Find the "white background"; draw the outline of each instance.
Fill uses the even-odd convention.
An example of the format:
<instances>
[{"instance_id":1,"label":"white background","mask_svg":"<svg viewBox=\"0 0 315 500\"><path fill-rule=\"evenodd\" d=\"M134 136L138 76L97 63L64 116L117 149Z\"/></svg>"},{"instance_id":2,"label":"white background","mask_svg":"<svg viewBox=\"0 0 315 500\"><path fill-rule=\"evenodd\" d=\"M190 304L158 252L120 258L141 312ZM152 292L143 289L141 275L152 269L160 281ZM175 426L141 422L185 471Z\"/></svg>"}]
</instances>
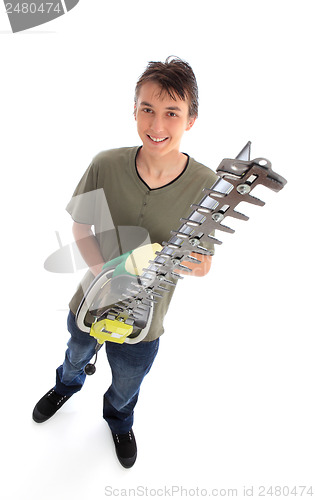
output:
<instances>
[{"instance_id":1,"label":"white background","mask_svg":"<svg viewBox=\"0 0 315 500\"><path fill-rule=\"evenodd\" d=\"M104 499L106 488L161 488L178 484L189 490L196 488L237 488L240 498L245 487L264 485L313 485L315 494L314 467L314 367L313 284L314 280L312 211L314 155L314 2L305 0L174 1L169 2L82 0L73 10L51 23L13 35L2 7L0 20L1 68L1 215L2 355L1 414L2 496L5 500ZM39 426L30 419L35 402L54 384L54 370L62 361L68 335L65 326L67 304L81 275L51 274L44 270L43 261L58 248L57 230L64 245L71 241L71 221L64 208L91 158L102 149L139 144L133 117L133 91L136 80L150 60L163 60L172 53L190 62L196 74L200 90L200 116L194 128L185 136L181 149L215 170L223 157L234 157L249 139L253 142L252 156L271 159L274 170L288 179L288 185L277 195L265 189L258 194L268 203L264 208L244 206L243 211L251 217L249 223L231 223L237 234L222 236L224 244L217 248L211 272L204 279L186 278L177 291L165 323L166 333L161 339L160 354L142 388L134 426L139 448L138 459L132 470L124 470L116 460L110 433L102 418L102 395L110 382L109 370L102 351L96 375L87 381L84 391L72 398L52 420Z\"/></svg>"}]
</instances>

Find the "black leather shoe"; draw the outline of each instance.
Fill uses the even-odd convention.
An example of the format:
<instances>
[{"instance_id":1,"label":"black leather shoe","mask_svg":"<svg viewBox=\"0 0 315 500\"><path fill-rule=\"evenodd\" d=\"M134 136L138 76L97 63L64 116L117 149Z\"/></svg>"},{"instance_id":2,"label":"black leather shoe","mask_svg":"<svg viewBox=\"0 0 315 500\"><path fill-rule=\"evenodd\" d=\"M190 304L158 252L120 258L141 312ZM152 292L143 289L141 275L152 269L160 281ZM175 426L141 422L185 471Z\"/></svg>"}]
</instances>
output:
<instances>
[{"instance_id":1,"label":"black leather shoe","mask_svg":"<svg viewBox=\"0 0 315 500\"><path fill-rule=\"evenodd\" d=\"M137 449L135 437L132 428L128 433L124 434L116 434L112 433L115 445L117 457L122 466L126 468L129 468L133 466L136 460L137 454Z\"/></svg>"},{"instance_id":2,"label":"black leather shoe","mask_svg":"<svg viewBox=\"0 0 315 500\"><path fill-rule=\"evenodd\" d=\"M41 423L46 421L58 411L61 407L71 396L62 396L54 391L56 390L52 389L46 393L38 402L35 407L33 411L33 416L32 414L33 420L37 423Z\"/></svg>"}]
</instances>

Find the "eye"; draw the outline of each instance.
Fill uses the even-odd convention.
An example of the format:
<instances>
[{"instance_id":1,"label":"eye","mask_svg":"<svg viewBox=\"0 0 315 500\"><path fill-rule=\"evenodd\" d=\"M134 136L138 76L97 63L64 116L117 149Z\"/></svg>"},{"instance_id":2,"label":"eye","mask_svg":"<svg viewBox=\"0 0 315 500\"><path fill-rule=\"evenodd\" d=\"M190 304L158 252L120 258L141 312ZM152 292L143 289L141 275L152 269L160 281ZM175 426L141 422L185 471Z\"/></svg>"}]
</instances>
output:
<instances>
[{"instance_id":1,"label":"eye","mask_svg":"<svg viewBox=\"0 0 315 500\"><path fill-rule=\"evenodd\" d=\"M143 108L142 111L146 113L152 113L152 109L148 108Z\"/></svg>"},{"instance_id":2,"label":"eye","mask_svg":"<svg viewBox=\"0 0 315 500\"><path fill-rule=\"evenodd\" d=\"M167 114L171 117L176 117L177 116L174 112L170 112Z\"/></svg>"}]
</instances>

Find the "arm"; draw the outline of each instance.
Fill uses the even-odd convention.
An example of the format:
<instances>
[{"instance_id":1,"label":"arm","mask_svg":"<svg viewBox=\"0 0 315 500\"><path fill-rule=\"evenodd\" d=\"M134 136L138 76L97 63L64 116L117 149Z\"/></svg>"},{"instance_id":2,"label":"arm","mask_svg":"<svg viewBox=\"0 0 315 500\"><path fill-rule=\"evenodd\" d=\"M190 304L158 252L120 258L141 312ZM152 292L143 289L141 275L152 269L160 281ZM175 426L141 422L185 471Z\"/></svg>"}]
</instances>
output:
<instances>
[{"instance_id":1,"label":"arm","mask_svg":"<svg viewBox=\"0 0 315 500\"><path fill-rule=\"evenodd\" d=\"M200 263L194 263L186 261L183 261L182 264L192 269L192 272L177 269L176 272L180 272L181 274L199 277L201 277L205 275L209 272L211 265L212 260L212 256L200 254L198 253L192 252L190 256L194 257L200 261L202 262Z\"/></svg>"},{"instance_id":2,"label":"arm","mask_svg":"<svg viewBox=\"0 0 315 500\"><path fill-rule=\"evenodd\" d=\"M92 230L90 225L74 222L73 227L73 234L77 245L83 258L93 274L96 276L101 272L104 262L98 243ZM200 277L206 275L209 271L211 266L212 256L203 255L193 252L191 255L201 261L201 264L184 261L181 263L192 269L192 272L188 272L181 270L177 270L178 273Z\"/></svg>"},{"instance_id":3,"label":"arm","mask_svg":"<svg viewBox=\"0 0 315 500\"><path fill-rule=\"evenodd\" d=\"M83 258L93 274L96 276L100 273L104 264L104 260L101 253L99 245L92 230L90 225L74 222L73 227L73 233L76 243Z\"/></svg>"}]
</instances>

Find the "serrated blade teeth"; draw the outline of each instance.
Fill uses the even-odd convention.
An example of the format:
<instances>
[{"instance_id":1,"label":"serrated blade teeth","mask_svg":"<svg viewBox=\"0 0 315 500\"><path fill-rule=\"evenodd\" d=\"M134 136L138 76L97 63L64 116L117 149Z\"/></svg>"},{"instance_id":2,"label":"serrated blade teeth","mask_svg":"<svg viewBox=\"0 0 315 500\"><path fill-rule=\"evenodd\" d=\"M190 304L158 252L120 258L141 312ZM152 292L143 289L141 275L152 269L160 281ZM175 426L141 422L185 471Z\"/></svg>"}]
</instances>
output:
<instances>
[{"instance_id":1,"label":"serrated blade teeth","mask_svg":"<svg viewBox=\"0 0 315 500\"><path fill-rule=\"evenodd\" d=\"M223 242L219 240L210 235L208 235L208 238L215 244L221 245L222 243Z\"/></svg>"},{"instance_id":2,"label":"serrated blade teeth","mask_svg":"<svg viewBox=\"0 0 315 500\"><path fill-rule=\"evenodd\" d=\"M259 206L264 206L265 204L265 202L251 195L246 195L248 196L245 196L243 201L252 204Z\"/></svg>"},{"instance_id":3,"label":"serrated blade teeth","mask_svg":"<svg viewBox=\"0 0 315 500\"><path fill-rule=\"evenodd\" d=\"M233 211L229 211L228 216L244 221L248 221L249 219L249 217L241 213L234 210Z\"/></svg>"}]
</instances>

